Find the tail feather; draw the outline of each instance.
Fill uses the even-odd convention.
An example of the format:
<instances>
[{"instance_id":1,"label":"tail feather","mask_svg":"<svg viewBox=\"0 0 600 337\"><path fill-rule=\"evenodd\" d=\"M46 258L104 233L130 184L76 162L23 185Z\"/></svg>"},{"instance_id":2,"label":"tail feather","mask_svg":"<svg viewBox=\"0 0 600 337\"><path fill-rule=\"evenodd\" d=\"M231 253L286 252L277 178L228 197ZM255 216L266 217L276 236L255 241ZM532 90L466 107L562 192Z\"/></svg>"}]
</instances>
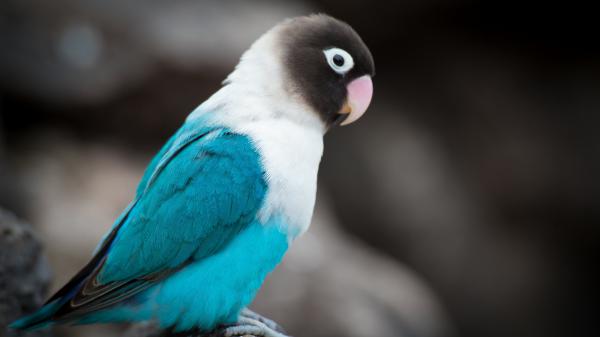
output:
<instances>
[{"instance_id":1,"label":"tail feather","mask_svg":"<svg viewBox=\"0 0 600 337\"><path fill-rule=\"evenodd\" d=\"M90 262L85 266L65 285L57 292L37 311L32 314L19 319L13 322L8 326L12 329L27 330L37 330L45 328L55 324L62 323L73 322L80 318L86 303L80 304L78 308L74 308L69 304L74 298L78 300L86 299L86 295L78 293L83 289L89 292L89 296L100 302L105 300L106 295L111 295L112 288L119 288L129 282L118 282L108 285L98 285L92 281L93 286L88 288L90 280L95 281L96 274L102 266L118 230L128 216L123 216L104 241ZM98 304L91 300L89 304ZM142 286L137 288L143 290Z\"/></svg>"},{"instance_id":2,"label":"tail feather","mask_svg":"<svg viewBox=\"0 0 600 337\"><path fill-rule=\"evenodd\" d=\"M54 314L62 305L61 301L54 301L47 304L32 314L21 318L9 324L9 328L13 329L24 330L32 331L42 329L50 326L54 323L51 318Z\"/></svg>"},{"instance_id":3,"label":"tail feather","mask_svg":"<svg viewBox=\"0 0 600 337\"><path fill-rule=\"evenodd\" d=\"M99 265L103 262L105 256L115 235L116 230L112 230L107 240L104 241L101 248L87 265L82 269L65 285L57 292L38 310L32 314L19 319L10 324L8 328L23 330L39 330L55 324L57 319L61 319L61 310L66 303L70 301L92 274L97 270Z\"/></svg>"}]
</instances>

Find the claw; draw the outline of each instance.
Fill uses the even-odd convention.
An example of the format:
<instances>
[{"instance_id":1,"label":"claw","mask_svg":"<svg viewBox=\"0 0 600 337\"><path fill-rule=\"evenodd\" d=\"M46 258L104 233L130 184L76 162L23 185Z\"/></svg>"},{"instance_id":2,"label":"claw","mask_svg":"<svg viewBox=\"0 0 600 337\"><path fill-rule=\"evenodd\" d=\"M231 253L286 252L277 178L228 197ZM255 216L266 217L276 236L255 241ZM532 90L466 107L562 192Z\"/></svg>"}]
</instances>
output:
<instances>
[{"instance_id":1,"label":"claw","mask_svg":"<svg viewBox=\"0 0 600 337\"><path fill-rule=\"evenodd\" d=\"M255 320L260 322L264 324L271 329L284 334L286 333L282 326L272 320L265 317L247 308L246 308L241 311L240 317L243 317Z\"/></svg>"},{"instance_id":2,"label":"claw","mask_svg":"<svg viewBox=\"0 0 600 337\"><path fill-rule=\"evenodd\" d=\"M238 325L226 328L223 334L224 337L231 337L244 336L249 335L259 337L265 336L263 331L260 327L251 325Z\"/></svg>"},{"instance_id":3,"label":"claw","mask_svg":"<svg viewBox=\"0 0 600 337\"><path fill-rule=\"evenodd\" d=\"M248 309L244 309L240 315L239 321L235 324L221 329L218 334L219 336L228 337L239 337L243 336L264 337L291 337L284 334L282 328L277 323L258 314Z\"/></svg>"}]
</instances>

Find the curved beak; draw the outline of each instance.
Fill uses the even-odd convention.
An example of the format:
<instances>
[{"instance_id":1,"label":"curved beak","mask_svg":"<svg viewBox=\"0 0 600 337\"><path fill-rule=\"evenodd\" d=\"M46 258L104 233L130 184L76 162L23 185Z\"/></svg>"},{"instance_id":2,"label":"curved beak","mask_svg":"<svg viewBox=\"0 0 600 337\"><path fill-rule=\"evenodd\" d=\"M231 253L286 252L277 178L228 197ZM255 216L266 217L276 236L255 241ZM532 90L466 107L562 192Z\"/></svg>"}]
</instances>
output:
<instances>
[{"instance_id":1,"label":"curved beak","mask_svg":"<svg viewBox=\"0 0 600 337\"><path fill-rule=\"evenodd\" d=\"M372 98L373 92L373 84L370 75L365 75L354 80L347 85L347 99L339 114L349 114L340 125L347 125L359 119L364 114L368 107Z\"/></svg>"}]
</instances>

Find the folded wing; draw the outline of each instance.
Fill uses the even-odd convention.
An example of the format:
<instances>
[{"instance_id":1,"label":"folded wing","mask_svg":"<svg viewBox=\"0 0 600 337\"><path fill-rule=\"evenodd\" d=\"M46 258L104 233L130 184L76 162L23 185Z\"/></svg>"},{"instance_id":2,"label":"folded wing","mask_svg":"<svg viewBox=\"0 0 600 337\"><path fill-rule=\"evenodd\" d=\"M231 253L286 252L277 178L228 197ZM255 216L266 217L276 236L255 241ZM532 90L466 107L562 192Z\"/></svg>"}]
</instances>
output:
<instances>
[{"instance_id":1,"label":"folded wing","mask_svg":"<svg viewBox=\"0 0 600 337\"><path fill-rule=\"evenodd\" d=\"M253 219L262 204L267 188L259 156L248 137L222 129L190 128L184 126L167 144L152 162L142 180L135 200L106 238L91 261L66 285L47 302L46 307L53 307L52 311L40 316L39 312L22 320L21 328L31 328L49 321L69 321L76 320L87 314L126 300L180 269L185 267L187 263L204 258L218 251Z\"/></svg>"}]
</instances>

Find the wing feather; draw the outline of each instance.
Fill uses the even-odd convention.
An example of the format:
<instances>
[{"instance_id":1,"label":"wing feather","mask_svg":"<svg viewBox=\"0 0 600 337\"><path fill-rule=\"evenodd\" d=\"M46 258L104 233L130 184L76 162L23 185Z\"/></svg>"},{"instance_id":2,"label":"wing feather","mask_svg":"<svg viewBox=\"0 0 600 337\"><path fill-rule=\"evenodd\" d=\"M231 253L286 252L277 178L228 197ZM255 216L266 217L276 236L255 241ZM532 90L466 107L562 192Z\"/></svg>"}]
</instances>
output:
<instances>
[{"instance_id":1,"label":"wing feather","mask_svg":"<svg viewBox=\"0 0 600 337\"><path fill-rule=\"evenodd\" d=\"M182 268L190 261L200 259L215 253L252 220L262 203L266 189L266 184L259 156L249 139L245 136L222 129L202 129L185 127L166 144L159 154L160 158L153 160L140 185L135 201L104 241L94 258L64 287L51 298L48 303L58 300L65 301L51 318L57 321L72 320L94 311L103 309L128 299Z\"/></svg>"}]
</instances>

